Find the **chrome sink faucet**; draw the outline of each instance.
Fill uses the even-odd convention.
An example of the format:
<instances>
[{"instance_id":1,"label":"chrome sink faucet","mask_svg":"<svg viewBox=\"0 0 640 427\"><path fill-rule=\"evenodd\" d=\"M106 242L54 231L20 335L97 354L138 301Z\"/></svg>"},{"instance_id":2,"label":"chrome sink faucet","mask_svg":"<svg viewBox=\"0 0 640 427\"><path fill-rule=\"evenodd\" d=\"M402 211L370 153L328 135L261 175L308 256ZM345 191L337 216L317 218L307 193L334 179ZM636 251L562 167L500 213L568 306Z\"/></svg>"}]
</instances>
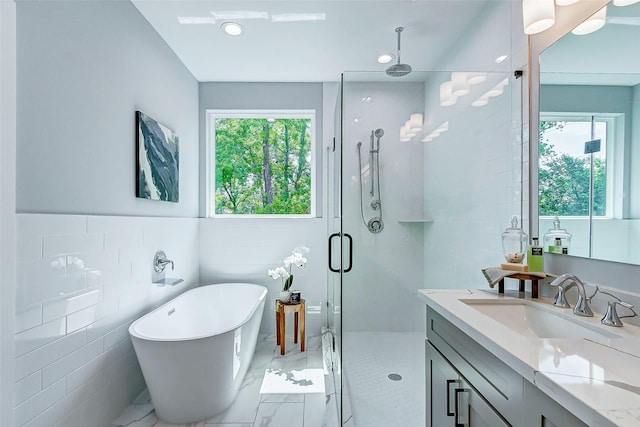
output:
<instances>
[{"instance_id":1,"label":"chrome sink faucet","mask_svg":"<svg viewBox=\"0 0 640 427\"><path fill-rule=\"evenodd\" d=\"M554 306L565 308L570 308L570 306L566 299L566 291L574 286L577 288L578 294L578 298L572 313L581 316L592 317L593 313L588 304L598 291L597 285L595 291L590 297L587 298L584 283L576 276L569 273L565 273L558 277L549 284L552 286L558 286L558 292L555 298Z\"/></svg>"},{"instance_id":2,"label":"chrome sink faucet","mask_svg":"<svg viewBox=\"0 0 640 427\"><path fill-rule=\"evenodd\" d=\"M601 320L601 323L608 326L621 327L623 326L623 321L622 323L621 318L626 318L635 317L639 315L634 310L634 305L628 303L621 300L621 299L614 295L604 291L600 292L614 298L613 300L608 301L608 307L606 312L604 316ZM617 304L628 309L634 314L631 315L619 316L616 309Z\"/></svg>"}]
</instances>

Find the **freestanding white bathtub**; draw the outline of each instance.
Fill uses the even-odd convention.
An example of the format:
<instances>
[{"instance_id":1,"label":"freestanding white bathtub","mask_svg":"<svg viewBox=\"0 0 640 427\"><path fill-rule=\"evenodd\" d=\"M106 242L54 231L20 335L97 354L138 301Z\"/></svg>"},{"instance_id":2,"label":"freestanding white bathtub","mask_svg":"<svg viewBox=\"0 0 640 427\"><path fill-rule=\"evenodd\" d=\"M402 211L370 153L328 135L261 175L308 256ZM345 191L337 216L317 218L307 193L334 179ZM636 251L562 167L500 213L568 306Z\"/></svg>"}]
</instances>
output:
<instances>
[{"instance_id":1,"label":"freestanding white bathtub","mask_svg":"<svg viewBox=\"0 0 640 427\"><path fill-rule=\"evenodd\" d=\"M129 331L157 416L166 422L180 424L203 420L223 411L233 402L253 356L262 317L267 290L263 286L247 283L225 283L202 286L189 290L132 323Z\"/></svg>"}]
</instances>

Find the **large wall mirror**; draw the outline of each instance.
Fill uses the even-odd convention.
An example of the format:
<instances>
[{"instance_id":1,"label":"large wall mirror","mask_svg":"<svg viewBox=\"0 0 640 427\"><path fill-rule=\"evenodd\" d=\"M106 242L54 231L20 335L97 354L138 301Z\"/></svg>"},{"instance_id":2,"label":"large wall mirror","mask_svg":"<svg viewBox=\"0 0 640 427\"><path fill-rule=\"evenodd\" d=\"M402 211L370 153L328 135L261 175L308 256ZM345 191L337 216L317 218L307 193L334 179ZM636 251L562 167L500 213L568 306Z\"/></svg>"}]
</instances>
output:
<instances>
[{"instance_id":1,"label":"large wall mirror","mask_svg":"<svg viewBox=\"0 0 640 427\"><path fill-rule=\"evenodd\" d=\"M541 239L553 226L554 216L560 219L560 227L572 234L569 255L635 264L640 264L640 53L640 3L620 8L609 2L606 12L606 24L597 31L584 35L567 33L540 54L540 68L538 192L539 234Z\"/></svg>"}]
</instances>

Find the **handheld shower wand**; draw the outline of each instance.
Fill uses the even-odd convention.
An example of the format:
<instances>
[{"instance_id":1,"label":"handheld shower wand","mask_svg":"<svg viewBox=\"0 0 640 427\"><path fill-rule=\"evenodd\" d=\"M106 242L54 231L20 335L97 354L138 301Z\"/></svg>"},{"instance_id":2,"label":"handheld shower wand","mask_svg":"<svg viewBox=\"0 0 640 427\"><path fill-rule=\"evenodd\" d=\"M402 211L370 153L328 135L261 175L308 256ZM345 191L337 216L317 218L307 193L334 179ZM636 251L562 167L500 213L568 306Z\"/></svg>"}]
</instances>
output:
<instances>
[{"instance_id":1,"label":"handheld shower wand","mask_svg":"<svg viewBox=\"0 0 640 427\"><path fill-rule=\"evenodd\" d=\"M380 191L379 161L380 141L381 137L384 136L384 130L379 128L374 131L372 130L370 136L370 159L369 168L371 180L371 186L370 195L373 199L370 203L370 207L374 210L379 212L379 216L372 218L367 222L364 216L363 197L363 186L362 167L361 152L362 142L357 142L360 190L360 205L361 215L363 222L369 231L375 234L380 233L384 226L382 219L382 205ZM377 199L375 197L377 187Z\"/></svg>"}]
</instances>

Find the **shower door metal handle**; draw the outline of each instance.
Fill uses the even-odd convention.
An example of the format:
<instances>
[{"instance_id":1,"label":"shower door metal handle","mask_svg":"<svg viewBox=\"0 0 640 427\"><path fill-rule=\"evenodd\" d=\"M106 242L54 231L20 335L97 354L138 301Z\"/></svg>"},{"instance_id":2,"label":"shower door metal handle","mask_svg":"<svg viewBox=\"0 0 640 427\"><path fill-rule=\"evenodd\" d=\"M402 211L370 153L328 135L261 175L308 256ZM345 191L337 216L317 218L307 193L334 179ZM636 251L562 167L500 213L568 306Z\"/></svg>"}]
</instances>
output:
<instances>
[{"instance_id":1,"label":"shower door metal handle","mask_svg":"<svg viewBox=\"0 0 640 427\"><path fill-rule=\"evenodd\" d=\"M340 272L340 269L334 269L332 265L332 242L333 238L341 236L340 235L340 233L334 233L329 236L328 243L328 266L330 271L336 273Z\"/></svg>"},{"instance_id":2,"label":"shower door metal handle","mask_svg":"<svg viewBox=\"0 0 640 427\"><path fill-rule=\"evenodd\" d=\"M344 270L344 273L347 273L351 271L353 264L353 239L351 235L347 233L344 233L344 235L349 241L349 264L348 268Z\"/></svg>"},{"instance_id":3,"label":"shower door metal handle","mask_svg":"<svg viewBox=\"0 0 640 427\"><path fill-rule=\"evenodd\" d=\"M351 271L353 264L353 241L352 236L347 233L334 233L329 236L328 243L328 267L331 272L339 273L341 271L340 268L333 268L332 263L332 244L333 238L338 237L345 236L349 241L349 261L348 268L342 270L343 273L347 273Z\"/></svg>"}]
</instances>

